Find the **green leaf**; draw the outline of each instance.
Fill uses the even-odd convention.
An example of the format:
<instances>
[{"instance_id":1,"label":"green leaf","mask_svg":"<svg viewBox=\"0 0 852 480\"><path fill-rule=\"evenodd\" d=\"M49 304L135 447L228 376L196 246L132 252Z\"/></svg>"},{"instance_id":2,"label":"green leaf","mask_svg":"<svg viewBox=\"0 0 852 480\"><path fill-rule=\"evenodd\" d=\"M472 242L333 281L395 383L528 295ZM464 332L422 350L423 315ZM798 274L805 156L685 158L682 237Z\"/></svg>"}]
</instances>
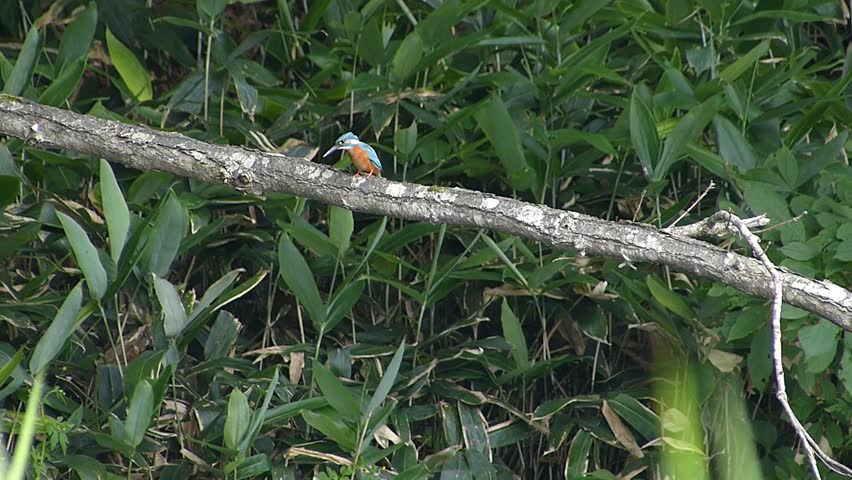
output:
<instances>
[{"instance_id":1,"label":"green leaf","mask_svg":"<svg viewBox=\"0 0 852 480\"><path fill-rule=\"evenodd\" d=\"M68 99L77 87L83 75L87 62L87 58L83 57L73 61L60 71L58 76L39 97L39 103L52 106L60 106Z\"/></svg>"},{"instance_id":2,"label":"green leaf","mask_svg":"<svg viewBox=\"0 0 852 480\"><path fill-rule=\"evenodd\" d=\"M568 450L568 457L565 466L565 478L575 479L582 478L587 470L587 460L593 441L591 435L585 430L580 429L575 435Z\"/></svg>"},{"instance_id":3,"label":"green leaf","mask_svg":"<svg viewBox=\"0 0 852 480\"><path fill-rule=\"evenodd\" d=\"M775 152L774 157L779 172L787 185L791 190L796 188L798 186L799 170L798 161L790 150L785 147L782 147Z\"/></svg>"},{"instance_id":4,"label":"green leaf","mask_svg":"<svg viewBox=\"0 0 852 480\"><path fill-rule=\"evenodd\" d=\"M153 90L150 77L148 73L130 49L120 42L112 33L108 27L106 30L106 41L110 58L119 75L136 102L144 102L153 99Z\"/></svg>"},{"instance_id":5,"label":"green leaf","mask_svg":"<svg viewBox=\"0 0 852 480\"><path fill-rule=\"evenodd\" d=\"M497 96L493 96L474 114L479 126L483 131L493 147L493 152L501 161L507 172L510 185L517 190L528 190L532 184L534 175L527 163L521 142L519 133L506 106L501 98Z\"/></svg>"},{"instance_id":6,"label":"green leaf","mask_svg":"<svg viewBox=\"0 0 852 480\"><path fill-rule=\"evenodd\" d=\"M769 382L772 371L773 365L771 353L771 332L768 326L764 326L760 331L753 336L748 356L748 373L751 382L759 392L764 392Z\"/></svg>"},{"instance_id":7,"label":"green leaf","mask_svg":"<svg viewBox=\"0 0 852 480\"><path fill-rule=\"evenodd\" d=\"M338 444L344 451L353 451L356 446L357 438L355 430L348 423L344 421L340 412L333 408L326 407L316 411L306 410L301 412L303 418L308 425L322 433L331 440Z\"/></svg>"},{"instance_id":8,"label":"green leaf","mask_svg":"<svg viewBox=\"0 0 852 480\"><path fill-rule=\"evenodd\" d=\"M741 182L742 189L744 193L744 198L747 205L755 215L766 214L773 224L781 223L792 218L788 205L783 196L766 188L762 184L747 182ZM785 243L796 241L805 241L807 236L804 227L801 222L792 222L784 225L778 228Z\"/></svg>"},{"instance_id":9,"label":"green leaf","mask_svg":"<svg viewBox=\"0 0 852 480\"><path fill-rule=\"evenodd\" d=\"M334 294L329 302L327 310L327 319L323 330L326 332L332 331L337 324L348 314L352 311L352 309L359 301L365 287L365 282L359 280L348 284L340 289Z\"/></svg>"},{"instance_id":10,"label":"green leaf","mask_svg":"<svg viewBox=\"0 0 852 480\"><path fill-rule=\"evenodd\" d=\"M73 219L61 212L56 213L62 225L75 256L77 262L83 272L91 296L100 300L106 291L108 282L106 272L101 262L96 249L89 239L85 231Z\"/></svg>"},{"instance_id":11,"label":"green leaf","mask_svg":"<svg viewBox=\"0 0 852 480\"><path fill-rule=\"evenodd\" d=\"M780 251L789 258L801 261L808 261L817 256L820 252L817 248L809 244L802 242L790 242L779 248Z\"/></svg>"},{"instance_id":12,"label":"green leaf","mask_svg":"<svg viewBox=\"0 0 852 480\"><path fill-rule=\"evenodd\" d=\"M106 160L100 159L100 192L109 235L111 256L114 262L118 263L129 232L130 222L129 210L123 195L111 168Z\"/></svg>"},{"instance_id":13,"label":"green leaf","mask_svg":"<svg viewBox=\"0 0 852 480\"><path fill-rule=\"evenodd\" d=\"M642 435L646 441L651 441L659 435L660 429L660 422L657 414L633 397L624 393L620 393L608 399L608 403L617 414L626 421Z\"/></svg>"},{"instance_id":14,"label":"green leaf","mask_svg":"<svg viewBox=\"0 0 852 480\"><path fill-rule=\"evenodd\" d=\"M358 53L369 63L376 68L384 63L385 51L381 30L378 21L374 18L364 24L361 33L358 43Z\"/></svg>"},{"instance_id":15,"label":"green leaf","mask_svg":"<svg viewBox=\"0 0 852 480\"><path fill-rule=\"evenodd\" d=\"M236 449L248 430L251 414L246 396L238 389L234 389L229 396L227 415L225 422L223 435L225 446L230 449Z\"/></svg>"},{"instance_id":16,"label":"green leaf","mask_svg":"<svg viewBox=\"0 0 852 480\"><path fill-rule=\"evenodd\" d=\"M323 395L328 402L342 417L353 425L357 423L359 416L361 403L359 398L355 395L326 367L320 363L316 362L313 365L313 376L315 381Z\"/></svg>"},{"instance_id":17,"label":"green leaf","mask_svg":"<svg viewBox=\"0 0 852 480\"><path fill-rule=\"evenodd\" d=\"M821 318L816 325L802 327L799 331L798 336L804 354L806 365L806 371L810 373L817 373L822 372L830 366L834 359L838 344L837 337L841 330L834 324Z\"/></svg>"},{"instance_id":18,"label":"green leaf","mask_svg":"<svg viewBox=\"0 0 852 480\"><path fill-rule=\"evenodd\" d=\"M517 368L522 369L529 367L528 349L524 333L519 320L510 307L505 297L502 302L501 313L501 321L504 338L508 341L512 348L511 352Z\"/></svg>"},{"instance_id":19,"label":"green leaf","mask_svg":"<svg viewBox=\"0 0 852 480\"><path fill-rule=\"evenodd\" d=\"M12 95L20 95L24 92L30 81L41 49L40 35L38 30L34 25L29 29L13 68L4 86L3 92Z\"/></svg>"},{"instance_id":20,"label":"green leaf","mask_svg":"<svg viewBox=\"0 0 852 480\"><path fill-rule=\"evenodd\" d=\"M44 370L61 351L70 338L77 324L77 318L82 302L82 281L69 292L47 330L41 337L33 351L29 364L30 372L35 375Z\"/></svg>"},{"instance_id":21,"label":"green leaf","mask_svg":"<svg viewBox=\"0 0 852 480\"><path fill-rule=\"evenodd\" d=\"M389 393L398 374L404 352L405 342L401 343L384 373L381 380L369 402L365 414L368 418L372 416L375 411L379 408L386 398Z\"/></svg>"},{"instance_id":22,"label":"green leaf","mask_svg":"<svg viewBox=\"0 0 852 480\"><path fill-rule=\"evenodd\" d=\"M843 354L839 371L838 376L842 382L847 392L848 393L852 394L852 350L846 349Z\"/></svg>"},{"instance_id":23,"label":"green leaf","mask_svg":"<svg viewBox=\"0 0 852 480\"><path fill-rule=\"evenodd\" d=\"M329 207L329 233L330 241L337 247L340 254L344 253L349 249L350 241L354 228L353 214L350 210L333 205Z\"/></svg>"},{"instance_id":24,"label":"green leaf","mask_svg":"<svg viewBox=\"0 0 852 480\"><path fill-rule=\"evenodd\" d=\"M423 56L424 46L420 35L416 30L407 35L400 45L395 54L392 61L391 73L397 79L402 81L412 74Z\"/></svg>"},{"instance_id":25,"label":"green leaf","mask_svg":"<svg viewBox=\"0 0 852 480\"><path fill-rule=\"evenodd\" d=\"M75 20L70 23L63 33L59 45L59 51L56 62L56 71L61 72L65 71L69 64L83 60L84 65L93 40L97 24L98 16L97 3L93 1L79 14Z\"/></svg>"},{"instance_id":26,"label":"green leaf","mask_svg":"<svg viewBox=\"0 0 852 480\"><path fill-rule=\"evenodd\" d=\"M634 88L630 101L629 121L631 142L639 157L644 172L646 177L650 177L659 159L660 151L659 141L659 136L657 131L656 122L650 109L641 98L638 88Z\"/></svg>"},{"instance_id":27,"label":"green leaf","mask_svg":"<svg viewBox=\"0 0 852 480\"><path fill-rule=\"evenodd\" d=\"M403 161L408 161L412 152L415 150L417 143L417 125L416 121L412 121L411 125L407 128L397 130L394 135L395 148L402 156Z\"/></svg>"},{"instance_id":28,"label":"green leaf","mask_svg":"<svg viewBox=\"0 0 852 480\"><path fill-rule=\"evenodd\" d=\"M753 67L764 54L768 51L770 44L770 40L766 39L757 45L744 55L738 57L736 61L724 68L719 74L719 78L723 81L728 83L732 83L744 73Z\"/></svg>"},{"instance_id":29,"label":"green leaf","mask_svg":"<svg viewBox=\"0 0 852 480\"><path fill-rule=\"evenodd\" d=\"M714 117L723 103L723 96L715 95L690 111L680 119L671 134L666 138L660 162L654 170L651 179L653 181L659 181L665 178L676 161L680 159L688 143L697 138Z\"/></svg>"},{"instance_id":30,"label":"green leaf","mask_svg":"<svg viewBox=\"0 0 852 480\"><path fill-rule=\"evenodd\" d=\"M146 379L137 383L130 404L124 428L124 436L123 440L125 445L135 448L141 443L146 433L152 417L154 405L153 391L149 381Z\"/></svg>"},{"instance_id":31,"label":"green leaf","mask_svg":"<svg viewBox=\"0 0 852 480\"><path fill-rule=\"evenodd\" d=\"M753 307L743 310L729 313L729 316L733 319L733 323L727 337L729 341L734 341L751 335L765 325L769 316L769 309L765 307Z\"/></svg>"},{"instance_id":32,"label":"green leaf","mask_svg":"<svg viewBox=\"0 0 852 480\"><path fill-rule=\"evenodd\" d=\"M737 126L721 115L717 115L714 120L714 127L718 143L719 155L724 159L735 165L743 172L750 170L757 165L757 159L754 151L751 145L742 134Z\"/></svg>"},{"instance_id":33,"label":"green leaf","mask_svg":"<svg viewBox=\"0 0 852 480\"><path fill-rule=\"evenodd\" d=\"M187 210L173 192L169 192L164 200L154 222L151 235L146 245L142 258L142 265L145 270L153 273L162 278L167 277L188 227L189 217Z\"/></svg>"},{"instance_id":34,"label":"green leaf","mask_svg":"<svg viewBox=\"0 0 852 480\"><path fill-rule=\"evenodd\" d=\"M186 326L187 322L187 315L177 290L168 280L154 276L154 287L164 315L164 329L166 337L171 338L180 334Z\"/></svg>"},{"instance_id":35,"label":"green leaf","mask_svg":"<svg viewBox=\"0 0 852 480\"><path fill-rule=\"evenodd\" d=\"M695 318L695 315L689 307L685 300L679 295L661 284L654 276L648 275L646 278L646 284L653 297L668 310L685 319L690 319Z\"/></svg>"},{"instance_id":36,"label":"green leaf","mask_svg":"<svg viewBox=\"0 0 852 480\"><path fill-rule=\"evenodd\" d=\"M325 332L327 313L326 308L322 301L312 273L307 263L288 235L284 234L281 238L278 251L279 268L281 277L287 286L293 293L298 301L303 305L316 329Z\"/></svg>"},{"instance_id":37,"label":"green leaf","mask_svg":"<svg viewBox=\"0 0 852 480\"><path fill-rule=\"evenodd\" d=\"M208 21L208 19L214 18L220 15L224 10L228 0L196 0L196 7L199 17L202 21Z\"/></svg>"}]
</instances>

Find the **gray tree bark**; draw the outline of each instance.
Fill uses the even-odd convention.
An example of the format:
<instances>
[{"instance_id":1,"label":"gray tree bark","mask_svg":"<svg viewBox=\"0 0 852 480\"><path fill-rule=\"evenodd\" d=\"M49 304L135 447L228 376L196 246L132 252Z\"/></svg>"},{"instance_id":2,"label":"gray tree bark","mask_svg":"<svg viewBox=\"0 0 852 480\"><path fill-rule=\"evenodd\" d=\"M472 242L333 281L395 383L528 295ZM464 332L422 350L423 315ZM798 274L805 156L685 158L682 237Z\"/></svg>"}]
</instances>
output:
<instances>
[{"instance_id":1,"label":"gray tree bark","mask_svg":"<svg viewBox=\"0 0 852 480\"><path fill-rule=\"evenodd\" d=\"M19 138L36 147L69 150L91 155L141 170L156 170L215 183L222 183L240 191L253 194L280 192L344 207L356 211L432 223L493 230L535 240L559 250L577 251L582 255L608 256L631 262L648 262L668 266L676 270L727 284L746 293L770 299L772 291L769 275L759 261L678 233L679 229L665 232L644 224L605 221L598 218L465 189L418 185L375 178L356 177L304 159L254 151L239 147L208 144L182 135L93 117L30 102L9 95L0 95L0 133ZM811 279L788 271L780 270L785 302L817 314L852 332L852 292L828 281Z\"/></svg>"}]
</instances>

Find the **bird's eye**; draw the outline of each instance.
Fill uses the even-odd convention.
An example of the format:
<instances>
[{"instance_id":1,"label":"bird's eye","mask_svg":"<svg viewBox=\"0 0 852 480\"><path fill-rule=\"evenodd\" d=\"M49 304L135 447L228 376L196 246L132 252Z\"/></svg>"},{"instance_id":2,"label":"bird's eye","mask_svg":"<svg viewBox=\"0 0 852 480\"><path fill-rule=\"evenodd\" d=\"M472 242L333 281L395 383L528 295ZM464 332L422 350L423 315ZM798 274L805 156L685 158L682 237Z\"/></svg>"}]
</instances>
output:
<instances>
[{"instance_id":1,"label":"bird's eye","mask_svg":"<svg viewBox=\"0 0 852 480\"><path fill-rule=\"evenodd\" d=\"M344 145L344 141L340 141L339 140L338 145L342 145L340 146Z\"/></svg>"}]
</instances>

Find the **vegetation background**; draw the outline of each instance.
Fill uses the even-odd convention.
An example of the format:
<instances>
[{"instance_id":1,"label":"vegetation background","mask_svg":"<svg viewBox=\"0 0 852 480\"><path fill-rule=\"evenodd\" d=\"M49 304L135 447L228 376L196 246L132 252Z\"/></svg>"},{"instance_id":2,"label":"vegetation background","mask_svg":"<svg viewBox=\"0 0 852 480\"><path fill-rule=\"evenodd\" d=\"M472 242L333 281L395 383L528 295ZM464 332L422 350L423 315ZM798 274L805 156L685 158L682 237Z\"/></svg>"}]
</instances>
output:
<instances>
[{"instance_id":1,"label":"vegetation background","mask_svg":"<svg viewBox=\"0 0 852 480\"><path fill-rule=\"evenodd\" d=\"M67 151L43 151L9 138L0 147L0 429L4 447L22 455L28 478L530 478L803 478L808 473L797 443L773 396L766 301L658 267L556 251L512 236L368 216L283 195L245 196L217 186L155 172L135 171ZM848 287L852 274L852 175L847 156L851 115L848 4L833 0L538 0L254 1L2 0L0 6L2 91L87 114L174 131L211 142L260 147L263 138L294 155L312 155L350 129L379 150L388 179L485 191L614 220L629 219L665 227L709 186L716 185L682 224L724 208L743 216L765 213L779 226L761 234L771 259L788 269ZM852 463L852 337L831 323L786 305L783 311L784 357L791 403L813 436L842 463ZM36 431L31 449L19 434L26 418ZM44 377L43 404L26 404ZM742 242L732 239L723 246L747 254Z\"/></svg>"}]
</instances>

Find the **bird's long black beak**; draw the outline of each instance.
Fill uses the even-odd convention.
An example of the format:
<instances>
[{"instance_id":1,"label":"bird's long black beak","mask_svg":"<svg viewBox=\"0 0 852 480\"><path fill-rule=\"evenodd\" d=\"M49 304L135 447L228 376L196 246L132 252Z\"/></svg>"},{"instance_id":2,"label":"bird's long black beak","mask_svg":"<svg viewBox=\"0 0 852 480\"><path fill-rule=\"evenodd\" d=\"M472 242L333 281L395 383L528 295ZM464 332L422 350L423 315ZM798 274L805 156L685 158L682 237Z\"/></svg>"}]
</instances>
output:
<instances>
[{"instance_id":1,"label":"bird's long black beak","mask_svg":"<svg viewBox=\"0 0 852 480\"><path fill-rule=\"evenodd\" d=\"M340 148L336 145L335 145L326 152L325 153L323 156L323 158L338 150Z\"/></svg>"}]
</instances>

